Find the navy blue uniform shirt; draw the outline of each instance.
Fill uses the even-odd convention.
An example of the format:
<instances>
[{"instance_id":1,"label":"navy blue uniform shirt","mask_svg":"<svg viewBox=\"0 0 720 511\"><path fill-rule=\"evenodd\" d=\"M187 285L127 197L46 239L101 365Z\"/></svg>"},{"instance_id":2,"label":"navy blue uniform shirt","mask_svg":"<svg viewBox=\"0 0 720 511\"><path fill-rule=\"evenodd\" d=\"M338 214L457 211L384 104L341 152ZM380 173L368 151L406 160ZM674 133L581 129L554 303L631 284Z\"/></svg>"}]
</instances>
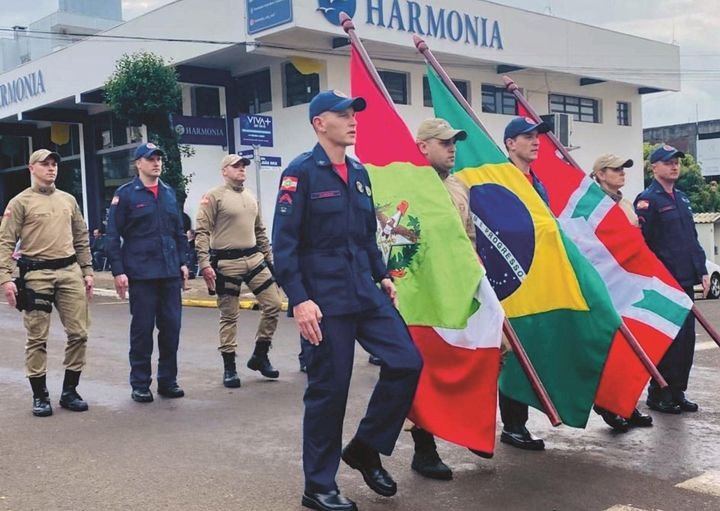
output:
<instances>
[{"instance_id":1,"label":"navy blue uniform shirt","mask_svg":"<svg viewBox=\"0 0 720 511\"><path fill-rule=\"evenodd\" d=\"M183 224L174 190L159 180L157 199L137 176L131 181L118 188L112 200L108 216L107 251L113 275L126 274L129 279L145 279L180 278L180 266L186 265L187 238L183 230Z\"/></svg>"},{"instance_id":2,"label":"navy blue uniform shirt","mask_svg":"<svg viewBox=\"0 0 720 511\"><path fill-rule=\"evenodd\" d=\"M275 211L273 231L273 248L276 278L289 298L290 308L311 298L325 315L344 315L371 309L387 303L388 299L376 284L387 276L387 269L376 241L377 224L368 172L360 162L347 157L348 180L346 184L336 172L323 148L318 143L312 152L304 153L291 162L282 175Z\"/></svg>"},{"instance_id":3,"label":"navy blue uniform shirt","mask_svg":"<svg viewBox=\"0 0 720 511\"><path fill-rule=\"evenodd\" d=\"M699 244L690 201L683 192L675 188L672 195L668 194L657 181L653 181L635 200L634 205L646 243L683 287L687 287L701 283L702 276L706 274L706 257L702 248Z\"/></svg>"}]
</instances>

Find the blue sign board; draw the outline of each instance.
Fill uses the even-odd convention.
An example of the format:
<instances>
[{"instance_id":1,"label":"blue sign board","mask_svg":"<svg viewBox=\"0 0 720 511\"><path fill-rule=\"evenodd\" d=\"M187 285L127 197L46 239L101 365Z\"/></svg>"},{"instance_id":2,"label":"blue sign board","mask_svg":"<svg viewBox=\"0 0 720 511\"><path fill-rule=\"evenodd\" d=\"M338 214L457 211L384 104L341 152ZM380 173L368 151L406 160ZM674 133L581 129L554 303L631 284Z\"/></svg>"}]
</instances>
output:
<instances>
[{"instance_id":1,"label":"blue sign board","mask_svg":"<svg viewBox=\"0 0 720 511\"><path fill-rule=\"evenodd\" d=\"M240 126L240 137L241 145L252 146L256 146L273 147L273 124L272 117L268 116L252 114L239 114Z\"/></svg>"},{"instance_id":2,"label":"blue sign board","mask_svg":"<svg viewBox=\"0 0 720 511\"><path fill-rule=\"evenodd\" d=\"M247 10L248 30L248 34L254 34L292 21L292 0L247 0L246 6Z\"/></svg>"},{"instance_id":3,"label":"blue sign board","mask_svg":"<svg viewBox=\"0 0 720 511\"><path fill-rule=\"evenodd\" d=\"M281 157L277 156L268 156L260 155L261 167L266 168L281 168L282 164ZM242 157L254 160L254 150L250 149L246 150L242 150L237 153Z\"/></svg>"},{"instance_id":4,"label":"blue sign board","mask_svg":"<svg viewBox=\"0 0 720 511\"><path fill-rule=\"evenodd\" d=\"M171 115L173 128L180 137L180 142L184 144L227 146L228 142L227 137L227 128L226 119L222 118L194 117L178 115Z\"/></svg>"}]
</instances>

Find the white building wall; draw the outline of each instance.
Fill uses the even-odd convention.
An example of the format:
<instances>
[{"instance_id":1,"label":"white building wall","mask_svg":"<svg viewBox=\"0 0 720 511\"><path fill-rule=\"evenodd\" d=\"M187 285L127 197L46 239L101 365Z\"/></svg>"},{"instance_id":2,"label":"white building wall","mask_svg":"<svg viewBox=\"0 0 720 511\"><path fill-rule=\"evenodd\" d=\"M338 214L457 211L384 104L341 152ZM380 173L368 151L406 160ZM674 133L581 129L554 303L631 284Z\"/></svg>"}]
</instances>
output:
<instances>
[{"instance_id":1,"label":"white building wall","mask_svg":"<svg viewBox=\"0 0 720 511\"><path fill-rule=\"evenodd\" d=\"M578 85L577 77L530 71L513 72L512 77L521 88L533 107L541 114L548 113L548 96L551 92L592 98L600 100L601 123L574 122L571 143L579 148L571 153L588 174L596 157L607 152L613 152L633 159L636 163L634 168L628 171L625 192L631 200L643 189L641 100L636 87L614 83L605 83L582 87ZM312 148L316 141L307 116L308 104L284 108L282 62L275 60L270 66L273 110L262 114L273 116L275 147L261 149L262 154L282 157L283 168L297 155ZM481 113L482 84L502 85L502 77L490 71L448 66L447 69L452 78L469 81L471 85L470 94L471 103L498 144L503 147L502 135L506 124L511 120L512 116ZM377 69L410 73L410 105L397 105L398 110L412 134L421 121L434 115L432 109L423 106L422 81L426 68L420 60L416 63L403 63L375 60ZM350 94L349 59L345 56L323 56L324 69L320 77L320 89L340 89ZM262 169L261 174L261 203L264 221L270 226L274 210L274 204L281 169ZM631 127L617 126L616 117L616 101L631 102ZM255 170L251 167L247 185L256 192L257 187ZM235 118L236 146L239 150L249 148L240 146L238 122ZM261 68L243 68L242 73L249 73ZM306 54L310 58L318 58L313 54Z\"/></svg>"},{"instance_id":2,"label":"white building wall","mask_svg":"<svg viewBox=\"0 0 720 511\"><path fill-rule=\"evenodd\" d=\"M715 249L717 241L716 238L714 224L710 223L705 223L701 224L696 224L696 228L698 235L698 240L705 253L707 259L711 261L715 262Z\"/></svg>"}]
</instances>

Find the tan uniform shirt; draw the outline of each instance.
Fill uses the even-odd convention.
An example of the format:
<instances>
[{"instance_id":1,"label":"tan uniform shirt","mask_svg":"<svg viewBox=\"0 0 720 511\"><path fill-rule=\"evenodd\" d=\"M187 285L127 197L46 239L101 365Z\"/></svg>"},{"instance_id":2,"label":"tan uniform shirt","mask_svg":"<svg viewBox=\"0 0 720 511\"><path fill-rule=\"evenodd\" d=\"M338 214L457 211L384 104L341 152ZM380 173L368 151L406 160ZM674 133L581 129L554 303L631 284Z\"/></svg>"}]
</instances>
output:
<instances>
[{"instance_id":1,"label":"tan uniform shirt","mask_svg":"<svg viewBox=\"0 0 720 511\"><path fill-rule=\"evenodd\" d=\"M474 247L476 242L475 231L475 227L470 213L469 196L469 188L454 176L452 174L443 180L443 182L450 195L452 201L459 213L466 231Z\"/></svg>"},{"instance_id":2,"label":"tan uniform shirt","mask_svg":"<svg viewBox=\"0 0 720 511\"><path fill-rule=\"evenodd\" d=\"M621 192L614 193L606 189L601 186L601 187L609 197L613 199L625 213L630 223L639 228L639 221L633 206L631 202L624 198Z\"/></svg>"},{"instance_id":3,"label":"tan uniform shirt","mask_svg":"<svg viewBox=\"0 0 720 511\"><path fill-rule=\"evenodd\" d=\"M55 186L43 187L33 184L8 202L0 229L0 285L11 280L15 264L12 256L17 240L22 239L20 249L23 256L31 259L42 260L59 259L76 255L84 276L93 275L91 255L89 245L88 229L76 200L73 196L61 190L57 190Z\"/></svg>"},{"instance_id":4,"label":"tan uniform shirt","mask_svg":"<svg viewBox=\"0 0 720 511\"><path fill-rule=\"evenodd\" d=\"M257 246L264 255L266 260L272 261L269 240L259 212L257 199L252 192L242 187L234 187L226 184L213 189L203 196L196 220L196 234L195 243L198 256L198 263L200 271L210 266L209 249L227 250L234 249L246 249Z\"/></svg>"}]
</instances>

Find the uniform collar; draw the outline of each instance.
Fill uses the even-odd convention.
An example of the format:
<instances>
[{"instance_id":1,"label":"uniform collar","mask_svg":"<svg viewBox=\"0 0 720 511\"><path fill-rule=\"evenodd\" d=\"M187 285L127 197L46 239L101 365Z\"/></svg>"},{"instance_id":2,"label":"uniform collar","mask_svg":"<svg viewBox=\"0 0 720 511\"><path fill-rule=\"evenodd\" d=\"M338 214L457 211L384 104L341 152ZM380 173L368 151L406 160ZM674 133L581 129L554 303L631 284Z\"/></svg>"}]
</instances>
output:
<instances>
[{"instance_id":1,"label":"uniform collar","mask_svg":"<svg viewBox=\"0 0 720 511\"><path fill-rule=\"evenodd\" d=\"M140 180L139 176L135 176L132 182L132 188L136 190L147 189L144 183ZM160 179L158 181L158 189L162 189L166 190L170 187Z\"/></svg>"},{"instance_id":2,"label":"uniform collar","mask_svg":"<svg viewBox=\"0 0 720 511\"><path fill-rule=\"evenodd\" d=\"M601 189L616 203L621 201L623 197L621 190L616 193L609 190L600 185Z\"/></svg>"},{"instance_id":3,"label":"uniform collar","mask_svg":"<svg viewBox=\"0 0 720 511\"><path fill-rule=\"evenodd\" d=\"M244 185L236 186L232 185L227 180L225 183L225 187L229 190L236 191L234 192L242 193L244 190Z\"/></svg>"},{"instance_id":4,"label":"uniform collar","mask_svg":"<svg viewBox=\"0 0 720 511\"><path fill-rule=\"evenodd\" d=\"M661 184L655 179L654 178L648 188L652 190L657 193L663 193L667 194L667 193ZM677 188L673 185L672 193L674 194L678 192Z\"/></svg>"},{"instance_id":5,"label":"uniform collar","mask_svg":"<svg viewBox=\"0 0 720 511\"><path fill-rule=\"evenodd\" d=\"M33 191L46 195L49 195L53 193L56 189L56 187L54 183L48 186L43 186L37 183L32 183L31 187Z\"/></svg>"},{"instance_id":6,"label":"uniform collar","mask_svg":"<svg viewBox=\"0 0 720 511\"><path fill-rule=\"evenodd\" d=\"M312 154L314 160L317 165L323 167L332 167L332 163L330 159L325 151L322 146L318 142L313 149ZM358 170L362 168L362 164L346 155L345 158L345 163L348 167L353 169Z\"/></svg>"}]
</instances>

